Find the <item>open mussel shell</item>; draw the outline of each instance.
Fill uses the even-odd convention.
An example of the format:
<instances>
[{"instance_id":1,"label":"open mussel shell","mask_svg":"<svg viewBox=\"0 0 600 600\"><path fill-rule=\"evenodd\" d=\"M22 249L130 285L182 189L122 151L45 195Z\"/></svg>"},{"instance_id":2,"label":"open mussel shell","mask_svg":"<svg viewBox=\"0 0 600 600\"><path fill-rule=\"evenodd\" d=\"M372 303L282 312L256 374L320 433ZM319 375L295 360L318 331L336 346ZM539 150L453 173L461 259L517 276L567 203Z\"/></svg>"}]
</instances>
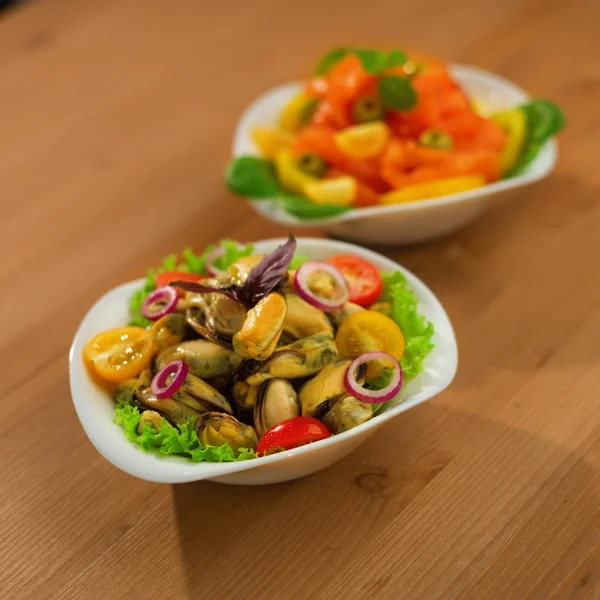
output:
<instances>
[{"instance_id":1,"label":"open mussel shell","mask_svg":"<svg viewBox=\"0 0 600 600\"><path fill-rule=\"evenodd\" d=\"M251 426L243 424L234 417L230 415L216 412L209 412L202 415L195 424L195 428L199 439L203 445L220 446L227 443L233 450L237 452L242 448L255 449L258 442L258 437L255 429Z\"/></svg>"},{"instance_id":2,"label":"open mussel shell","mask_svg":"<svg viewBox=\"0 0 600 600\"><path fill-rule=\"evenodd\" d=\"M150 369L146 369L136 378L127 379L119 384L115 390L113 398L117 404L122 402L133 403L135 399L136 392L140 389L146 388L150 386L152 379L152 373Z\"/></svg>"},{"instance_id":3,"label":"open mussel shell","mask_svg":"<svg viewBox=\"0 0 600 600\"><path fill-rule=\"evenodd\" d=\"M261 437L270 429L284 420L290 419L299 416L300 412L300 406L297 394L294 388L290 382L284 379L275 378L264 382L260 387L254 410L254 426L259 437Z\"/></svg>"},{"instance_id":4,"label":"open mussel shell","mask_svg":"<svg viewBox=\"0 0 600 600\"><path fill-rule=\"evenodd\" d=\"M186 314L187 323L200 335L210 340L230 345L232 337L241 326L246 315L246 310L242 304L220 293L208 293L206 294L188 294L188 301L189 305Z\"/></svg>"},{"instance_id":5,"label":"open mussel shell","mask_svg":"<svg viewBox=\"0 0 600 600\"><path fill-rule=\"evenodd\" d=\"M299 394L302 410L302 415L321 419L333 406L338 401L348 394L345 385L344 380L346 372L351 362L350 360L342 360L332 364L327 365L311 379L301 387Z\"/></svg>"},{"instance_id":6,"label":"open mussel shell","mask_svg":"<svg viewBox=\"0 0 600 600\"><path fill-rule=\"evenodd\" d=\"M265 255L249 255L240 258L229 266L226 271L226 273L231 283L242 286L246 282L251 270L260 263L264 256Z\"/></svg>"},{"instance_id":7,"label":"open mussel shell","mask_svg":"<svg viewBox=\"0 0 600 600\"><path fill-rule=\"evenodd\" d=\"M279 348L265 362L251 361L241 366L237 374L238 379L244 379L251 385L258 385L271 378L295 379L310 376L320 371L325 365L335 362L339 356L336 344L332 334L328 332L321 332Z\"/></svg>"},{"instance_id":8,"label":"open mussel shell","mask_svg":"<svg viewBox=\"0 0 600 600\"><path fill-rule=\"evenodd\" d=\"M333 334L333 327L327 315L321 310L310 304L296 294L288 292L284 294L286 299L287 307L287 313L283 328L283 334L288 339L292 341L298 340L323 332L328 332Z\"/></svg>"},{"instance_id":9,"label":"open mussel shell","mask_svg":"<svg viewBox=\"0 0 600 600\"><path fill-rule=\"evenodd\" d=\"M158 433L161 427L162 417L159 413L153 410L144 410L141 415L140 420L138 424L137 431L138 435L141 435L146 427L148 425Z\"/></svg>"},{"instance_id":10,"label":"open mussel shell","mask_svg":"<svg viewBox=\"0 0 600 600\"><path fill-rule=\"evenodd\" d=\"M191 340L169 347L159 354L156 360L156 369L159 370L174 360L181 360L188 364L190 373L203 379L231 374L239 366L241 359L236 353L216 343L206 340Z\"/></svg>"},{"instance_id":11,"label":"open mussel shell","mask_svg":"<svg viewBox=\"0 0 600 600\"><path fill-rule=\"evenodd\" d=\"M274 352L282 332L287 312L286 298L281 294L274 292L267 295L248 311L240 328L233 337L232 341L235 352L244 359L265 360Z\"/></svg>"},{"instance_id":12,"label":"open mussel shell","mask_svg":"<svg viewBox=\"0 0 600 600\"><path fill-rule=\"evenodd\" d=\"M145 388L137 390L134 403L142 409L156 411L173 424L186 424L190 418L196 419L202 414L202 411L194 408L182 402L170 398L158 399L152 392L150 388Z\"/></svg>"},{"instance_id":13,"label":"open mussel shell","mask_svg":"<svg viewBox=\"0 0 600 600\"><path fill-rule=\"evenodd\" d=\"M328 311L328 315L330 319L336 328L349 316L358 312L365 310L362 306L349 302L347 302L341 309L333 311Z\"/></svg>"},{"instance_id":14,"label":"open mussel shell","mask_svg":"<svg viewBox=\"0 0 600 600\"><path fill-rule=\"evenodd\" d=\"M173 399L201 412L216 411L226 412L232 415L233 411L231 405L224 395L200 378L190 373L188 373L185 379L177 391L170 397Z\"/></svg>"},{"instance_id":15,"label":"open mussel shell","mask_svg":"<svg viewBox=\"0 0 600 600\"><path fill-rule=\"evenodd\" d=\"M341 433L364 423L371 419L373 415L373 410L372 405L361 401L349 395L337 401L329 411L323 416L322 421L329 429L334 434Z\"/></svg>"}]
</instances>

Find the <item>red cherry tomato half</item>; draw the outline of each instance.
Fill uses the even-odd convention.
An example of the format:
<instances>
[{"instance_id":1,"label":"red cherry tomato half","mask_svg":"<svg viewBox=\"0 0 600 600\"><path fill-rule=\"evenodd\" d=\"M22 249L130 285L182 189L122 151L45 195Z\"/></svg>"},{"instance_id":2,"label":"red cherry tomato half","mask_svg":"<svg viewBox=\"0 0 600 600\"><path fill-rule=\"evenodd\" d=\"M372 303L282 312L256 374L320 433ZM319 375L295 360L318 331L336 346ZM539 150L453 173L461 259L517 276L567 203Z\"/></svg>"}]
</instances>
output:
<instances>
[{"instance_id":1,"label":"red cherry tomato half","mask_svg":"<svg viewBox=\"0 0 600 600\"><path fill-rule=\"evenodd\" d=\"M265 453L281 450L288 450L307 443L329 438L331 434L326 426L320 421L314 418L308 417L296 417L281 422L267 431L262 437L259 442L256 449L257 453L261 456Z\"/></svg>"},{"instance_id":2,"label":"red cherry tomato half","mask_svg":"<svg viewBox=\"0 0 600 600\"><path fill-rule=\"evenodd\" d=\"M205 278L201 275L180 271L165 271L156 275L155 282L156 288L166 286L175 281L179 281L198 282ZM185 290L177 288L178 295L182 298L185 294Z\"/></svg>"},{"instance_id":3,"label":"red cherry tomato half","mask_svg":"<svg viewBox=\"0 0 600 600\"><path fill-rule=\"evenodd\" d=\"M350 292L350 302L366 307L374 303L380 297L383 287L382 277L376 267L369 262L361 258L350 256L341 255L330 258L326 261L335 267L342 273L348 284Z\"/></svg>"}]
</instances>

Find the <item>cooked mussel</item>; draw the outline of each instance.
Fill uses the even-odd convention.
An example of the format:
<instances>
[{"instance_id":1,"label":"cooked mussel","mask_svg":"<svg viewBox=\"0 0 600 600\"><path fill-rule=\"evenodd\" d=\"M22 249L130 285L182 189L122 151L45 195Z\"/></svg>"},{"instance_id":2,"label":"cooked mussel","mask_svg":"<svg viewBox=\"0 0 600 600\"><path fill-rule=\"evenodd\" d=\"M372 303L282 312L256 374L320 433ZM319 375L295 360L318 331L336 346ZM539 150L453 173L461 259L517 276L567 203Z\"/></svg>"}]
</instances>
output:
<instances>
[{"instance_id":1,"label":"cooked mussel","mask_svg":"<svg viewBox=\"0 0 600 600\"><path fill-rule=\"evenodd\" d=\"M158 433L160 431L162 418L159 413L153 410L146 410L142 412L140 420L138 424L137 431L138 435L141 435L148 424L153 429Z\"/></svg>"},{"instance_id":2,"label":"cooked mussel","mask_svg":"<svg viewBox=\"0 0 600 600\"><path fill-rule=\"evenodd\" d=\"M202 379L190 373L188 373L185 379L177 391L172 395L172 399L183 403L192 408L201 412L216 411L226 412L231 414L233 411L229 401L218 391Z\"/></svg>"},{"instance_id":3,"label":"cooked mussel","mask_svg":"<svg viewBox=\"0 0 600 600\"><path fill-rule=\"evenodd\" d=\"M327 365L311 379L302 386L299 393L303 416L314 417L320 419L332 408L334 404L348 394L344 382L344 378L351 361L347 360L342 360L332 364Z\"/></svg>"},{"instance_id":4,"label":"cooked mussel","mask_svg":"<svg viewBox=\"0 0 600 600\"><path fill-rule=\"evenodd\" d=\"M175 360L182 360L188 364L190 373L204 379L229 374L239 366L241 359L236 353L216 343L205 340L191 340L169 347L159 354L156 360L156 369L161 369L169 363Z\"/></svg>"},{"instance_id":5,"label":"cooked mussel","mask_svg":"<svg viewBox=\"0 0 600 600\"><path fill-rule=\"evenodd\" d=\"M243 285L246 281L251 271L264 257L263 255L249 255L240 258L227 268L226 272L232 284Z\"/></svg>"},{"instance_id":6,"label":"cooked mussel","mask_svg":"<svg viewBox=\"0 0 600 600\"><path fill-rule=\"evenodd\" d=\"M140 374L137 378L131 378L120 383L115 390L113 398L117 404L123 402L134 403L136 393L138 389L149 387L152 379L152 372L148 369Z\"/></svg>"},{"instance_id":7,"label":"cooked mussel","mask_svg":"<svg viewBox=\"0 0 600 600\"><path fill-rule=\"evenodd\" d=\"M233 337L233 347L236 353L245 359L266 360L273 352L281 335L287 312L286 300L282 294L274 292L267 295L248 311L241 327Z\"/></svg>"},{"instance_id":8,"label":"cooked mussel","mask_svg":"<svg viewBox=\"0 0 600 600\"><path fill-rule=\"evenodd\" d=\"M337 434L345 431L364 423L373 417L373 412L372 405L361 401L352 396L348 395L337 401L329 411L323 416L322 420L332 433Z\"/></svg>"},{"instance_id":9,"label":"cooked mussel","mask_svg":"<svg viewBox=\"0 0 600 600\"><path fill-rule=\"evenodd\" d=\"M383 301L381 302L377 302L373 304L369 307L369 310L375 311L385 315L391 318L392 316L392 303Z\"/></svg>"},{"instance_id":10,"label":"cooked mussel","mask_svg":"<svg viewBox=\"0 0 600 600\"><path fill-rule=\"evenodd\" d=\"M196 409L182 402L170 398L158 399L152 392L150 388L145 388L137 390L135 400L135 404L146 410L146 409L158 412L173 424L182 424L187 423L190 418L197 419L203 412Z\"/></svg>"},{"instance_id":11,"label":"cooked mussel","mask_svg":"<svg viewBox=\"0 0 600 600\"><path fill-rule=\"evenodd\" d=\"M279 348L271 355L269 359L261 363L253 362L243 366L244 378L249 385L257 385L269 379L275 378L292 379L302 378L315 374L328 364L334 362L338 359L338 351L332 334L328 332L322 332L311 336L307 337L285 346Z\"/></svg>"},{"instance_id":12,"label":"cooked mussel","mask_svg":"<svg viewBox=\"0 0 600 600\"><path fill-rule=\"evenodd\" d=\"M248 410L253 411L255 406L260 386L256 385L250 385L244 381L238 381L231 389L231 394L237 406L242 410Z\"/></svg>"},{"instance_id":13,"label":"cooked mussel","mask_svg":"<svg viewBox=\"0 0 600 600\"><path fill-rule=\"evenodd\" d=\"M182 313L172 312L158 319L152 327L151 334L154 347L158 354L167 348L182 342L185 337L187 326L185 317Z\"/></svg>"},{"instance_id":14,"label":"cooked mussel","mask_svg":"<svg viewBox=\"0 0 600 600\"><path fill-rule=\"evenodd\" d=\"M284 379L275 378L264 382L260 387L254 410L254 426L259 437L261 437L270 429L282 421L299 416L300 412L300 407L297 394L290 382Z\"/></svg>"},{"instance_id":15,"label":"cooked mussel","mask_svg":"<svg viewBox=\"0 0 600 600\"><path fill-rule=\"evenodd\" d=\"M352 314L365 310L364 308L356 304L348 302L340 309L335 311L328 311L328 315L331 320L336 328L340 325L342 321Z\"/></svg>"},{"instance_id":16,"label":"cooked mussel","mask_svg":"<svg viewBox=\"0 0 600 600\"><path fill-rule=\"evenodd\" d=\"M310 304L296 294L287 292L285 295L287 306L287 314L284 323L283 330L284 334L293 340L298 340L322 332L328 332L333 333L333 327L326 314L321 310Z\"/></svg>"},{"instance_id":17,"label":"cooked mussel","mask_svg":"<svg viewBox=\"0 0 600 600\"><path fill-rule=\"evenodd\" d=\"M205 294L188 294L189 305L186 314L187 323L202 336L213 341L230 343L233 336L243 322L247 311L242 304L220 293L207 293Z\"/></svg>"},{"instance_id":18,"label":"cooked mussel","mask_svg":"<svg viewBox=\"0 0 600 600\"><path fill-rule=\"evenodd\" d=\"M258 437L255 429L251 426L243 424L234 417L230 415L216 412L207 412L196 422L195 426L200 442L205 446L221 446L227 443L233 450L237 452L242 448L254 449L258 442Z\"/></svg>"}]
</instances>

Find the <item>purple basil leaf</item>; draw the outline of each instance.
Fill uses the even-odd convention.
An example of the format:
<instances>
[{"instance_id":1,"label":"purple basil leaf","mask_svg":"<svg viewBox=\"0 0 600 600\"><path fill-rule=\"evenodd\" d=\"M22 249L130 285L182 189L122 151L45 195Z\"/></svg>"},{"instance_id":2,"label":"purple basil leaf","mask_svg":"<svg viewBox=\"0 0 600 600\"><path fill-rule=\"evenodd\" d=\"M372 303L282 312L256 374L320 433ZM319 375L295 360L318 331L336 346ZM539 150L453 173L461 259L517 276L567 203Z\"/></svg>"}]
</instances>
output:
<instances>
[{"instance_id":1,"label":"purple basil leaf","mask_svg":"<svg viewBox=\"0 0 600 600\"><path fill-rule=\"evenodd\" d=\"M296 241L293 235L290 233L288 240L271 253L263 258L251 271L246 282L243 287L243 292L245 303L253 305L266 295L281 281L291 262L296 248Z\"/></svg>"},{"instance_id":2,"label":"purple basil leaf","mask_svg":"<svg viewBox=\"0 0 600 600\"><path fill-rule=\"evenodd\" d=\"M195 293L220 293L238 302L242 302L240 293L243 289L238 286L231 286L224 288L216 288L196 282L183 281L179 280L171 283L168 285L179 288Z\"/></svg>"}]
</instances>

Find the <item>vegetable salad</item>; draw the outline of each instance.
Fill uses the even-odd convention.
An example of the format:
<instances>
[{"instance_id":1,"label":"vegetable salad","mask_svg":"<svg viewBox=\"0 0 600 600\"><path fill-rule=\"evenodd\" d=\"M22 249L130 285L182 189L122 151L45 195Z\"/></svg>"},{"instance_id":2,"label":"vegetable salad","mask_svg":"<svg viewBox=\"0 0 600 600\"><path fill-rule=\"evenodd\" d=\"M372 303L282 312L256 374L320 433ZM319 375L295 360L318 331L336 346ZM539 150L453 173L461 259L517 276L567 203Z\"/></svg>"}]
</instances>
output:
<instances>
[{"instance_id":1,"label":"vegetable salad","mask_svg":"<svg viewBox=\"0 0 600 600\"><path fill-rule=\"evenodd\" d=\"M234 194L253 199L277 199L286 211L300 218L330 217L360 207L398 204L471 190L506 177L517 175L535 158L545 142L563 127L564 119L559 109L547 100L536 100L487 116L478 113L476 98L470 99L452 76L446 64L428 57L410 56L399 50L385 52L369 49L340 48L333 50L321 60L301 92L281 109L278 128L254 127L251 137L261 156L241 156L232 160L226 174L227 185Z\"/></svg>"},{"instance_id":2,"label":"vegetable salad","mask_svg":"<svg viewBox=\"0 0 600 600\"><path fill-rule=\"evenodd\" d=\"M245 460L329 438L371 420L386 402L396 397L405 381L420 373L433 344L433 327L418 311L416 298L402 273L380 273L371 263L355 256L335 256L325 261L309 261L295 253L296 243L291 234L287 242L266 256L254 254L254 247L227 240L197 256L190 250L166 258L160 268L149 271L143 286L131 297L129 325L102 332L89 341L82 357L92 375L106 383L115 400L115 419L128 439L143 450L186 457L191 460L216 462Z\"/></svg>"}]
</instances>

